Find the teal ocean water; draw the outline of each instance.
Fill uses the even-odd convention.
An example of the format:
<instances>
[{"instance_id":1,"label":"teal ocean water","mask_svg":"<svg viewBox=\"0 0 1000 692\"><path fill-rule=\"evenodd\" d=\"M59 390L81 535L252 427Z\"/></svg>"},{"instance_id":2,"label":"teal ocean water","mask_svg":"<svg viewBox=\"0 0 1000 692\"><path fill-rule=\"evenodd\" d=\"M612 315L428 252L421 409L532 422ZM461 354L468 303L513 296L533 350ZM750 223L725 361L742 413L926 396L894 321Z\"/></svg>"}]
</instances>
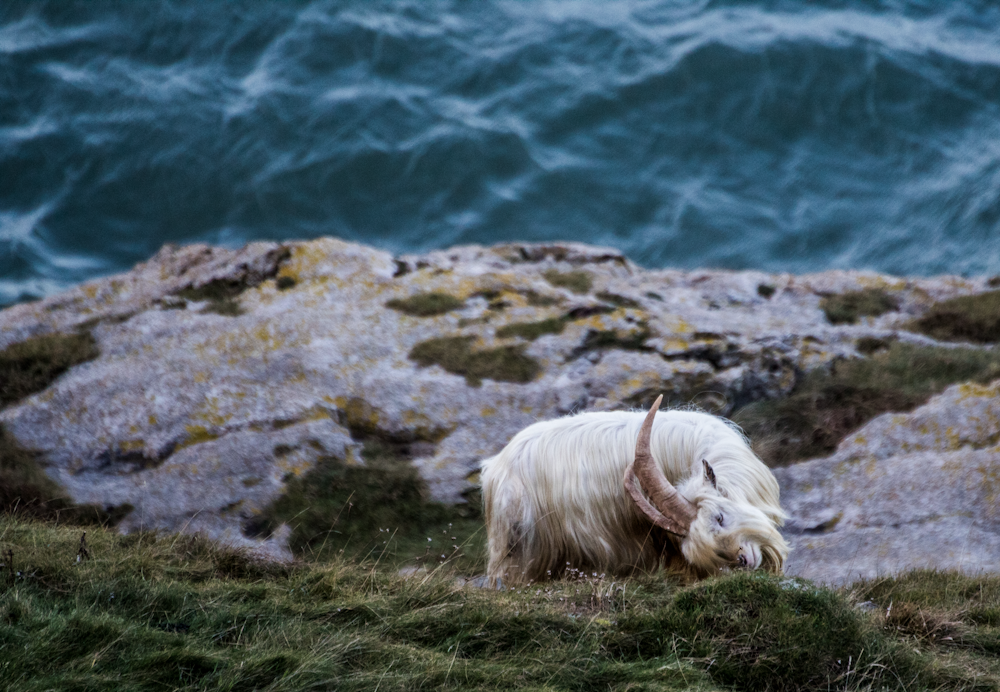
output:
<instances>
[{"instance_id":1,"label":"teal ocean water","mask_svg":"<svg viewBox=\"0 0 1000 692\"><path fill-rule=\"evenodd\" d=\"M336 2L157 0L4 1L0 6L0 305L39 297L92 277L120 271L151 256L163 243L208 242L236 246L255 239L293 239L333 235L404 253L468 243L565 239L615 246L644 266L755 268L799 272L838 268L865 268L904 274L1000 274L1000 6L991 0L770 2L647 0Z\"/></svg>"}]
</instances>

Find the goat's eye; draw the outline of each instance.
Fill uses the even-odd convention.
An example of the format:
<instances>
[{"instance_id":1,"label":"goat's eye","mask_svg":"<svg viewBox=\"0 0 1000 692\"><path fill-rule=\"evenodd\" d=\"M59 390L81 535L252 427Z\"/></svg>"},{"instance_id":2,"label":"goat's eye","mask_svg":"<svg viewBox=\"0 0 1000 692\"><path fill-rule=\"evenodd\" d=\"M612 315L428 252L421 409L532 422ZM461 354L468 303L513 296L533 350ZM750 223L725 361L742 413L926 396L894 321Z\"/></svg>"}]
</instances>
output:
<instances>
[{"instance_id":1,"label":"goat's eye","mask_svg":"<svg viewBox=\"0 0 1000 692\"><path fill-rule=\"evenodd\" d=\"M724 517L722 513L716 515L715 519L717 523L721 526L724 525Z\"/></svg>"}]
</instances>

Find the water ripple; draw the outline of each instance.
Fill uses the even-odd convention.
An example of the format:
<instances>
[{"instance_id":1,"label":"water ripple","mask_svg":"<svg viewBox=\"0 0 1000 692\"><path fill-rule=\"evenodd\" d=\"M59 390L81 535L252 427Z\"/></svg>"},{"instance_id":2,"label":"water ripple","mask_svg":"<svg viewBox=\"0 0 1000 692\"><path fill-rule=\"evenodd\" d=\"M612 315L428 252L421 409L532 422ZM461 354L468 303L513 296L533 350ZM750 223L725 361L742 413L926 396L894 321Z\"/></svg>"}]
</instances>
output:
<instances>
[{"instance_id":1,"label":"water ripple","mask_svg":"<svg viewBox=\"0 0 1000 692\"><path fill-rule=\"evenodd\" d=\"M458 243L571 238L619 247L645 265L754 267L794 272L853 266L902 273L999 273L1000 264L1000 8L984 0L943 3L843 0L816 3L648 0L352 2L348 1L198 3L193 0L135 3L5 2L0 21L0 304L21 300L147 259L163 242L241 242L334 234L399 251L418 251Z\"/></svg>"}]
</instances>

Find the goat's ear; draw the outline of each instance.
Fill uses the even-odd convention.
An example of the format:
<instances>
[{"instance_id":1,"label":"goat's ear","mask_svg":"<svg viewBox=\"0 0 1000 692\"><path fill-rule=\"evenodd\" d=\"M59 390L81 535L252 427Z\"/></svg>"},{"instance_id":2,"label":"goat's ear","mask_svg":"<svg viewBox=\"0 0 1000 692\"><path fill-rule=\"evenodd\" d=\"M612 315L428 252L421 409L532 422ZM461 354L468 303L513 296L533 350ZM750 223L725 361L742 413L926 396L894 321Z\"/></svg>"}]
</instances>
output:
<instances>
[{"instance_id":1,"label":"goat's ear","mask_svg":"<svg viewBox=\"0 0 1000 692\"><path fill-rule=\"evenodd\" d=\"M705 480L710 483L713 488L714 489L718 490L716 476L714 471L710 464L705 460L703 458L702 463L703 463Z\"/></svg>"}]
</instances>

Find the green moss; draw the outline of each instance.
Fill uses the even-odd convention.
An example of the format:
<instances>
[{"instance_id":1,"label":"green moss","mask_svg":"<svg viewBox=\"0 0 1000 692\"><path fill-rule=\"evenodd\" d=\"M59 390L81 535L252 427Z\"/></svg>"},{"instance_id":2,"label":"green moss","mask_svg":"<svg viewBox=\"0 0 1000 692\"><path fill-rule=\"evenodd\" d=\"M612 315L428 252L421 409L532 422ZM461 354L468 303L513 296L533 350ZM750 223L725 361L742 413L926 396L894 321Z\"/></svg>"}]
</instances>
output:
<instances>
[{"instance_id":1,"label":"green moss","mask_svg":"<svg viewBox=\"0 0 1000 692\"><path fill-rule=\"evenodd\" d=\"M936 339L948 341L968 341L980 343L991 343L1000 341L1000 290L974 295L955 298L934 304L925 315L909 324L908 329L926 334Z\"/></svg>"},{"instance_id":2,"label":"green moss","mask_svg":"<svg viewBox=\"0 0 1000 692\"><path fill-rule=\"evenodd\" d=\"M569 358L571 360L594 351L613 349L644 351L653 350L644 343L653 335L647 323L643 321L638 323L631 329L593 330L588 331L581 345L574 349Z\"/></svg>"},{"instance_id":3,"label":"green moss","mask_svg":"<svg viewBox=\"0 0 1000 692\"><path fill-rule=\"evenodd\" d=\"M483 379L520 383L531 382L541 371L541 365L534 359L523 353L523 345L495 347L491 349L477 350L471 349L475 337L455 336L435 338L418 343L411 350L408 357L422 367L437 365L452 373L465 376L469 386L479 387Z\"/></svg>"},{"instance_id":4,"label":"green moss","mask_svg":"<svg viewBox=\"0 0 1000 692\"><path fill-rule=\"evenodd\" d=\"M528 304L537 307L547 307L557 305L563 302L563 298L556 296L550 296L539 293L533 290L527 290L522 292Z\"/></svg>"},{"instance_id":5,"label":"green moss","mask_svg":"<svg viewBox=\"0 0 1000 692\"><path fill-rule=\"evenodd\" d=\"M878 316L890 311L898 309L898 300L882 289L871 288L824 297L819 304L829 321L834 324L854 324L860 316Z\"/></svg>"},{"instance_id":6,"label":"green moss","mask_svg":"<svg viewBox=\"0 0 1000 692\"><path fill-rule=\"evenodd\" d=\"M377 408L361 397L350 397L337 414L338 422L349 430L353 439L361 441L370 441L376 444L390 447L405 456L411 456L411 446L415 443L425 443L436 444L446 437L452 430L448 428L411 425L404 430L394 431L379 425L384 416Z\"/></svg>"},{"instance_id":7,"label":"green moss","mask_svg":"<svg viewBox=\"0 0 1000 692\"><path fill-rule=\"evenodd\" d=\"M283 291L288 290L296 286L297 284L296 280L292 277L288 276L277 277L276 286L279 291Z\"/></svg>"},{"instance_id":8,"label":"green moss","mask_svg":"<svg viewBox=\"0 0 1000 692\"><path fill-rule=\"evenodd\" d=\"M34 393L44 390L57 378L71 367L96 358L99 354L96 342L90 332L78 334L54 334L32 338L12 345L0 352L0 408L16 402Z\"/></svg>"},{"instance_id":9,"label":"green moss","mask_svg":"<svg viewBox=\"0 0 1000 692\"><path fill-rule=\"evenodd\" d=\"M559 318L551 318L545 320L530 322L513 323L497 329L496 336L500 338L519 337L532 341L543 335L550 334L558 334L562 333L566 324L566 320Z\"/></svg>"},{"instance_id":10,"label":"green moss","mask_svg":"<svg viewBox=\"0 0 1000 692\"><path fill-rule=\"evenodd\" d=\"M440 315L463 307L464 301L447 294L436 292L415 294L405 299L393 299L386 302L386 307L417 317L427 317Z\"/></svg>"},{"instance_id":11,"label":"green moss","mask_svg":"<svg viewBox=\"0 0 1000 692\"><path fill-rule=\"evenodd\" d=\"M776 287L774 285L766 284L759 284L757 287L757 291L758 295L766 299L770 299L774 295L776 291Z\"/></svg>"},{"instance_id":12,"label":"green moss","mask_svg":"<svg viewBox=\"0 0 1000 692\"><path fill-rule=\"evenodd\" d=\"M586 294L591 290L593 283L593 278L590 272L579 270L567 272L563 272L553 269L549 269L542 274L546 280L554 286L567 289L578 294Z\"/></svg>"},{"instance_id":13,"label":"green moss","mask_svg":"<svg viewBox=\"0 0 1000 692\"><path fill-rule=\"evenodd\" d=\"M976 349L926 347L895 342L874 353L871 357L839 361L829 370L816 370L802 377L788 398L756 402L737 411L732 417L747 433L761 457L770 465L780 465L832 453L841 440L876 416L889 411L909 411L952 384L970 381L986 383L1000 376L1000 354Z\"/></svg>"}]
</instances>

